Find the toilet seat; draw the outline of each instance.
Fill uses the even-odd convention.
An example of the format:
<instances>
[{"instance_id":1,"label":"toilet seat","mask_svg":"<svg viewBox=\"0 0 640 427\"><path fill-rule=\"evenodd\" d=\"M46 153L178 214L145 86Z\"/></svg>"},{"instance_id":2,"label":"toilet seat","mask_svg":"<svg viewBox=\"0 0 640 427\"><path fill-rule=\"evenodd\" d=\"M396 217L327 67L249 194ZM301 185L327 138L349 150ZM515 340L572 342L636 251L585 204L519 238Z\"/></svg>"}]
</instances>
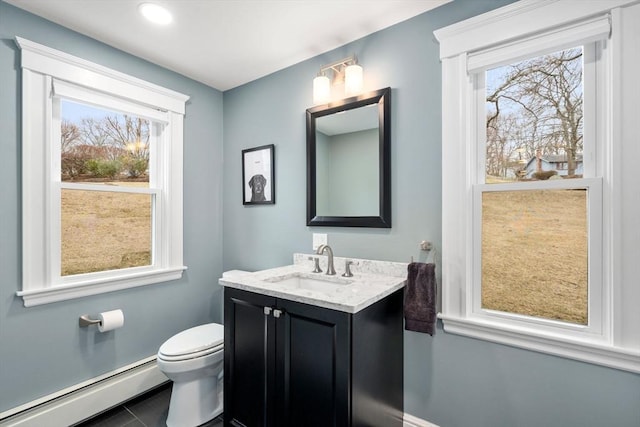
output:
<instances>
[{"instance_id":1,"label":"toilet seat","mask_svg":"<svg viewBox=\"0 0 640 427\"><path fill-rule=\"evenodd\" d=\"M158 352L158 357L163 360L168 361L181 361L201 357L223 350L224 330L223 325L211 323L191 328L181 332L168 339L160 348Z\"/></svg>"}]
</instances>

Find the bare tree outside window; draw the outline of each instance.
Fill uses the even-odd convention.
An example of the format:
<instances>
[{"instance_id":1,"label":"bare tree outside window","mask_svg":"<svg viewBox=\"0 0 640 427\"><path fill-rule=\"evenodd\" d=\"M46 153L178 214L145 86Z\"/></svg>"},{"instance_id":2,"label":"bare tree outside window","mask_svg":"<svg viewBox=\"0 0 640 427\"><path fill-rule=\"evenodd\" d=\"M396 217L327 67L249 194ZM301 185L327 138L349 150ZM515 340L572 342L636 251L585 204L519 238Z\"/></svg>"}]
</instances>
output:
<instances>
[{"instance_id":1,"label":"bare tree outside window","mask_svg":"<svg viewBox=\"0 0 640 427\"><path fill-rule=\"evenodd\" d=\"M147 194L134 194L115 191L97 191L81 188L63 188L61 193L61 276L151 265L152 260L151 245L153 198ZM109 188L126 187L149 187L149 166L151 121L143 118L102 109L62 99L61 106L61 181L77 184L101 185Z\"/></svg>"},{"instance_id":2,"label":"bare tree outside window","mask_svg":"<svg viewBox=\"0 0 640 427\"><path fill-rule=\"evenodd\" d=\"M484 309L586 325L588 321L588 224L587 207L588 193L586 189L542 189L526 182L556 179L583 178L583 50L579 47L533 58L486 71L486 149L485 180L487 184L518 182L520 189L504 191L492 185L493 191L484 191L482 197L482 250L481 255L482 291L481 302Z\"/></svg>"},{"instance_id":3,"label":"bare tree outside window","mask_svg":"<svg viewBox=\"0 0 640 427\"><path fill-rule=\"evenodd\" d=\"M519 62L487 71L487 122L487 161L486 166L487 182L521 179L547 179L551 176L578 177L582 175L583 128L583 48L573 48Z\"/></svg>"},{"instance_id":4,"label":"bare tree outside window","mask_svg":"<svg viewBox=\"0 0 640 427\"><path fill-rule=\"evenodd\" d=\"M139 117L96 109L86 106L86 115L77 117L63 117L61 128L62 181L96 181L107 178L120 180L135 179L139 182L148 182L150 124L148 120ZM70 101L63 101L63 115L66 106Z\"/></svg>"}]
</instances>

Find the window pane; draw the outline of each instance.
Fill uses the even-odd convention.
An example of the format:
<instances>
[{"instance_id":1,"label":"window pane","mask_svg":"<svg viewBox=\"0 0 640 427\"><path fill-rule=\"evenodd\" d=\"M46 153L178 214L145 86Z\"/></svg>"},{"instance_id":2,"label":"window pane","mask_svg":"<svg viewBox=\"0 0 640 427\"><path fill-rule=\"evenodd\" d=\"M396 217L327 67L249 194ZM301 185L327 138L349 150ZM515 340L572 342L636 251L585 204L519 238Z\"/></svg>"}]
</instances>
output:
<instances>
[{"instance_id":1,"label":"window pane","mask_svg":"<svg viewBox=\"0 0 640 427\"><path fill-rule=\"evenodd\" d=\"M482 308L586 325L588 321L588 253L587 236L587 189L573 190L548 190L484 192L482 198Z\"/></svg>"},{"instance_id":2,"label":"window pane","mask_svg":"<svg viewBox=\"0 0 640 427\"><path fill-rule=\"evenodd\" d=\"M583 173L583 49L578 47L491 69L486 72L486 183L496 183L520 180L539 180L582 177Z\"/></svg>"},{"instance_id":3,"label":"window pane","mask_svg":"<svg viewBox=\"0 0 640 427\"><path fill-rule=\"evenodd\" d=\"M150 123L147 119L98 108L85 104L61 99L61 181L67 181L93 183L108 182L111 186L129 182L140 182L149 183L149 147Z\"/></svg>"},{"instance_id":4,"label":"window pane","mask_svg":"<svg viewBox=\"0 0 640 427\"><path fill-rule=\"evenodd\" d=\"M110 192L62 189L61 208L61 276L150 265L152 261L151 251L152 235L152 195Z\"/></svg>"}]
</instances>

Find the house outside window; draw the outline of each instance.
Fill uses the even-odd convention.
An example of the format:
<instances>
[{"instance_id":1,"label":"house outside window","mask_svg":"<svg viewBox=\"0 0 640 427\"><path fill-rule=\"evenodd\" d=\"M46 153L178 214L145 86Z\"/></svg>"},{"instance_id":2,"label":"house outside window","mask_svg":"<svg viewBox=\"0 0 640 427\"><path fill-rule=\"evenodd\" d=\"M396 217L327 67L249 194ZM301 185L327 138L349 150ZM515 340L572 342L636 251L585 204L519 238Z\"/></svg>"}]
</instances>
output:
<instances>
[{"instance_id":1,"label":"house outside window","mask_svg":"<svg viewBox=\"0 0 640 427\"><path fill-rule=\"evenodd\" d=\"M182 258L182 127L186 96L47 47L17 37L22 57L23 87L23 285L19 293L26 307L180 278L184 269Z\"/></svg>"},{"instance_id":2,"label":"house outside window","mask_svg":"<svg viewBox=\"0 0 640 427\"><path fill-rule=\"evenodd\" d=\"M640 373L640 328L622 294L640 304L640 293L628 282L621 281L620 249L623 244L620 196L623 160L618 151L631 141L620 137L625 128L612 110L629 96L616 85L624 45L626 66L638 67L638 57L623 40L635 31L628 23L640 7L632 1L582 3L580 7L569 1L548 2L525 0L434 32L441 44L443 84L443 294L441 320L446 331L632 371Z\"/></svg>"}]
</instances>

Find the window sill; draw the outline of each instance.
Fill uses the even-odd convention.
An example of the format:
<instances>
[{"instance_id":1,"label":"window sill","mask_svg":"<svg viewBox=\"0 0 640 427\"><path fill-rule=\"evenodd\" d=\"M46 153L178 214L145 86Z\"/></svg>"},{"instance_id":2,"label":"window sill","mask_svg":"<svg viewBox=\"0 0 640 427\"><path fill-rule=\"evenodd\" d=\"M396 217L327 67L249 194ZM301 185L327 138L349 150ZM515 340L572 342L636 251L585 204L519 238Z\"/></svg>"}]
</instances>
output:
<instances>
[{"instance_id":1,"label":"window sill","mask_svg":"<svg viewBox=\"0 0 640 427\"><path fill-rule=\"evenodd\" d=\"M536 333L515 327L507 327L490 322L444 315L440 313L438 318L442 319L445 332L451 333L511 346L595 364L636 373L640 373L640 351L622 348L604 344L572 339L550 334Z\"/></svg>"},{"instance_id":2,"label":"window sill","mask_svg":"<svg viewBox=\"0 0 640 427\"><path fill-rule=\"evenodd\" d=\"M89 282L80 283L33 290L18 291L17 295L23 298L24 306L28 307L73 299L125 289L180 279L183 272L187 267L181 266L180 267L168 268L150 271L132 273Z\"/></svg>"}]
</instances>

